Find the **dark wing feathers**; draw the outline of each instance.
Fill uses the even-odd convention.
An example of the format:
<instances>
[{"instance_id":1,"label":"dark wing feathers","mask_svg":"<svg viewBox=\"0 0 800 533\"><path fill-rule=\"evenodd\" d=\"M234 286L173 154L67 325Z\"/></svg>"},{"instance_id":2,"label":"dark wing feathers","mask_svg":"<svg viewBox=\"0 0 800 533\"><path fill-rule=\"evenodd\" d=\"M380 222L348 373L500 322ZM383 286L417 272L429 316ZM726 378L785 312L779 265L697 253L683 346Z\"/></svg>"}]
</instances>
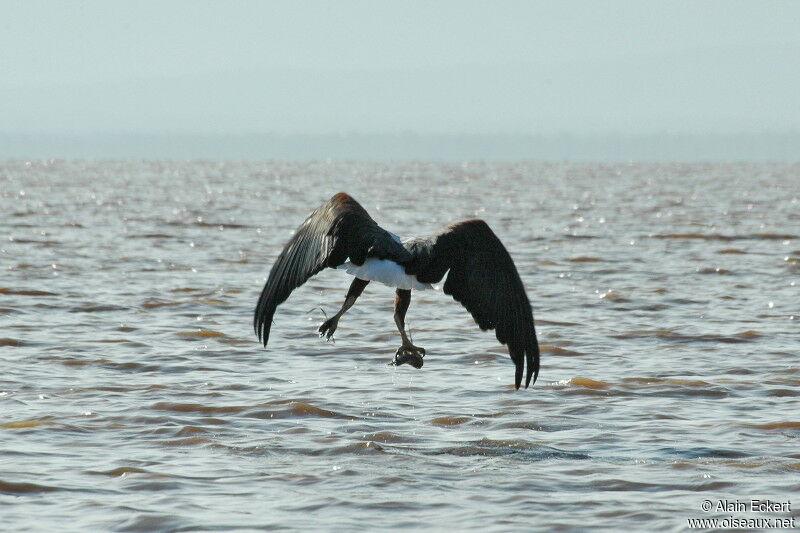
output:
<instances>
[{"instance_id":1,"label":"dark wing feathers","mask_svg":"<svg viewBox=\"0 0 800 533\"><path fill-rule=\"evenodd\" d=\"M283 250L273 266L256 306L254 318L254 328L259 339L266 347L274 313L277 307L287 299L293 290L305 283L308 279L327 267L335 268L349 259L356 264L362 264L367 257L390 259L402 264L410 261L411 255L371 218L361 205L346 193L338 193L327 202L312 212L296 231Z\"/></svg>"},{"instance_id":2,"label":"dark wing feathers","mask_svg":"<svg viewBox=\"0 0 800 533\"><path fill-rule=\"evenodd\" d=\"M511 358L516 365L515 386L520 387L523 371L527 363L525 387L529 387L532 377L535 384L539 369L539 350L530 303L516 268L508 252L489 226L483 220L468 220L447 227L425 245L420 241L414 262L407 267L406 272L415 274L420 281L435 283L441 280L445 273L449 269L443 290L466 308L482 330L494 329L499 342L508 346Z\"/></svg>"}]
</instances>

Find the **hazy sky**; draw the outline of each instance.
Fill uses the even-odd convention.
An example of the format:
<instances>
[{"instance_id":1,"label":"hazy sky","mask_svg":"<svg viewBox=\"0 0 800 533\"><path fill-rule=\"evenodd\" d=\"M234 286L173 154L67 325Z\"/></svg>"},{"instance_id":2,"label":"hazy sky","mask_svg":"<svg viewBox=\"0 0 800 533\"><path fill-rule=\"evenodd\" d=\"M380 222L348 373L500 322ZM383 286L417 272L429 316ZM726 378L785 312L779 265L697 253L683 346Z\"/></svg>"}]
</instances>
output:
<instances>
[{"instance_id":1,"label":"hazy sky","mask_svg":"<svg viewBox=\"0 0 800 533\"><path fill-rule=\"evenodd\" d=\"M256 2L252 1L18 1L0 1L0 132L159 132L204 133L377 131L458 132L678 132L779 131L800 129L800 1L545 1L541 2L399 1Z\"/></svg>"}]
</instances>

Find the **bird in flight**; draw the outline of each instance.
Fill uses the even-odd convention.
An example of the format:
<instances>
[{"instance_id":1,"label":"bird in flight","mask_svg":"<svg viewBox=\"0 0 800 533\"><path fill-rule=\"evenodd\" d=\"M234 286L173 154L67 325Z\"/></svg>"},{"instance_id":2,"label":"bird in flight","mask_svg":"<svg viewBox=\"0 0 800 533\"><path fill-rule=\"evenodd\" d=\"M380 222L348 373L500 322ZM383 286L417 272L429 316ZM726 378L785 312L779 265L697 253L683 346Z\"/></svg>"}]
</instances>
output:
<instances>
[{"instance_id":1,"label":"bird in flight","mask_svg":"<svg viewBox=\"0 0 800 533\"><path fill-rule=\"evenodd\" d=\"M295 232L272 267L255 309L254 326L258 338L266 348L274 315L278 306L297 288L326 267L344 270L354 278L340 310L319 327L319 334L331 340L341 317L356 301L370 281L377 281L396 288L394 319L403 341L391 364L400 365L408 363L418 369L422 367L425 350L412 344L405 330L405 316L410 304L412 290L427 290L447 276L443 288L444 293L450 295L467 309L482 330L494 329L499 342L508 346L510 356L515 365L515 387L519 389L525 371L525 388L538 377L540 357L531 306L517 270L507 250L485 221L477 219L466 220L447 226L429 238L411 238L403 240L380 227L360 204L342 191L313 211Z\"/></svg>"}]
</instances>

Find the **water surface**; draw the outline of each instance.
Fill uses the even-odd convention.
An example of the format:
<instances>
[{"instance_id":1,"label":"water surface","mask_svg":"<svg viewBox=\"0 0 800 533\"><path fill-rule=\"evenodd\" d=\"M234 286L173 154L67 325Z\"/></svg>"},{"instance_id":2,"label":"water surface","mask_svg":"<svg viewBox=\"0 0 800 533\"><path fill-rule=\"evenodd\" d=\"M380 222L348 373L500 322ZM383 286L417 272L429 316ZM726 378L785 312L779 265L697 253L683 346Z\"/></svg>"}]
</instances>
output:
<instances>
[{"instance_id":1,"label":"water surface","mask_svg":"<svg viewBox=\"0 0 800 533\"><path fill-rule=\"evenodd\" d=\"M717 516L699 510L702 500L766 498L800 504L800 327L800 166L776 164L308 163L16 161L0 163L0 520L6 529L153 531L264 529L371 531L414 528L494 531L575 530L597 527L684 531L688 517ZM257 344L252 331L252 311L271 264L308 211L340 190L350 192L386 229L402 235L428 235L444 224L470 217L485 218L508 247L532 300L542 352L542 371L534 388L514 391L514 366L492 333L480 332L466 311L441 292L414 293L407 320L415 343L427 349L424 369L386 366L400 343L392 318L393 290L374 282L341 321L334 344L317 339L316 328L342 301L351 280L342 271L327 270L298 290L278 311L267 351Z\"/></svg>"}]
</instances>

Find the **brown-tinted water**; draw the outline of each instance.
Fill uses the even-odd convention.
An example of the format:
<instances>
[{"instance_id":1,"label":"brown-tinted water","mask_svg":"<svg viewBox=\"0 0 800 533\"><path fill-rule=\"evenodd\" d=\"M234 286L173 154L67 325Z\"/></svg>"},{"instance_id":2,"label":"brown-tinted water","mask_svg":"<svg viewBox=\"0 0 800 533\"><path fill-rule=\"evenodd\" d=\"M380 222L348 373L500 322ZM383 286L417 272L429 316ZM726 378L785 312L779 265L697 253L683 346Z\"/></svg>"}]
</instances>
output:
<instances>
[{"instance_id":1,"label":"brown-tinted water","mask_svg":"<svg viewBox=\"0 0 800 533\"><path fill-rule=\"evenodd\" d=\"M595 527L683 531L689 518L751 514L701 512L702 500L766 498L800 504L800 166L772 164L555 164L291 163L19 161L0 164L0 521L6 529L152 531L260 529L324 530L457 529L490 531L579 530ZM316 326L341 304L351 278L329 269L294 293L277 314L268 351L256 344L251 313L271 263L307 212L341 189L354 195L385 228L402 235L425 235L450 222L473 216L485 218L511 251L531 299L543 354L539 380L532 389L513 391L513 365L492 334L480 332L464 309L440 292L415 293L407 319L415 342L428 350L424 369L386 366L400 342L392 318L393 290L373 283L341 322L334 344L317 339ZM761 514L769 519L798 513Z\"/></svg>"}]
</instances>

